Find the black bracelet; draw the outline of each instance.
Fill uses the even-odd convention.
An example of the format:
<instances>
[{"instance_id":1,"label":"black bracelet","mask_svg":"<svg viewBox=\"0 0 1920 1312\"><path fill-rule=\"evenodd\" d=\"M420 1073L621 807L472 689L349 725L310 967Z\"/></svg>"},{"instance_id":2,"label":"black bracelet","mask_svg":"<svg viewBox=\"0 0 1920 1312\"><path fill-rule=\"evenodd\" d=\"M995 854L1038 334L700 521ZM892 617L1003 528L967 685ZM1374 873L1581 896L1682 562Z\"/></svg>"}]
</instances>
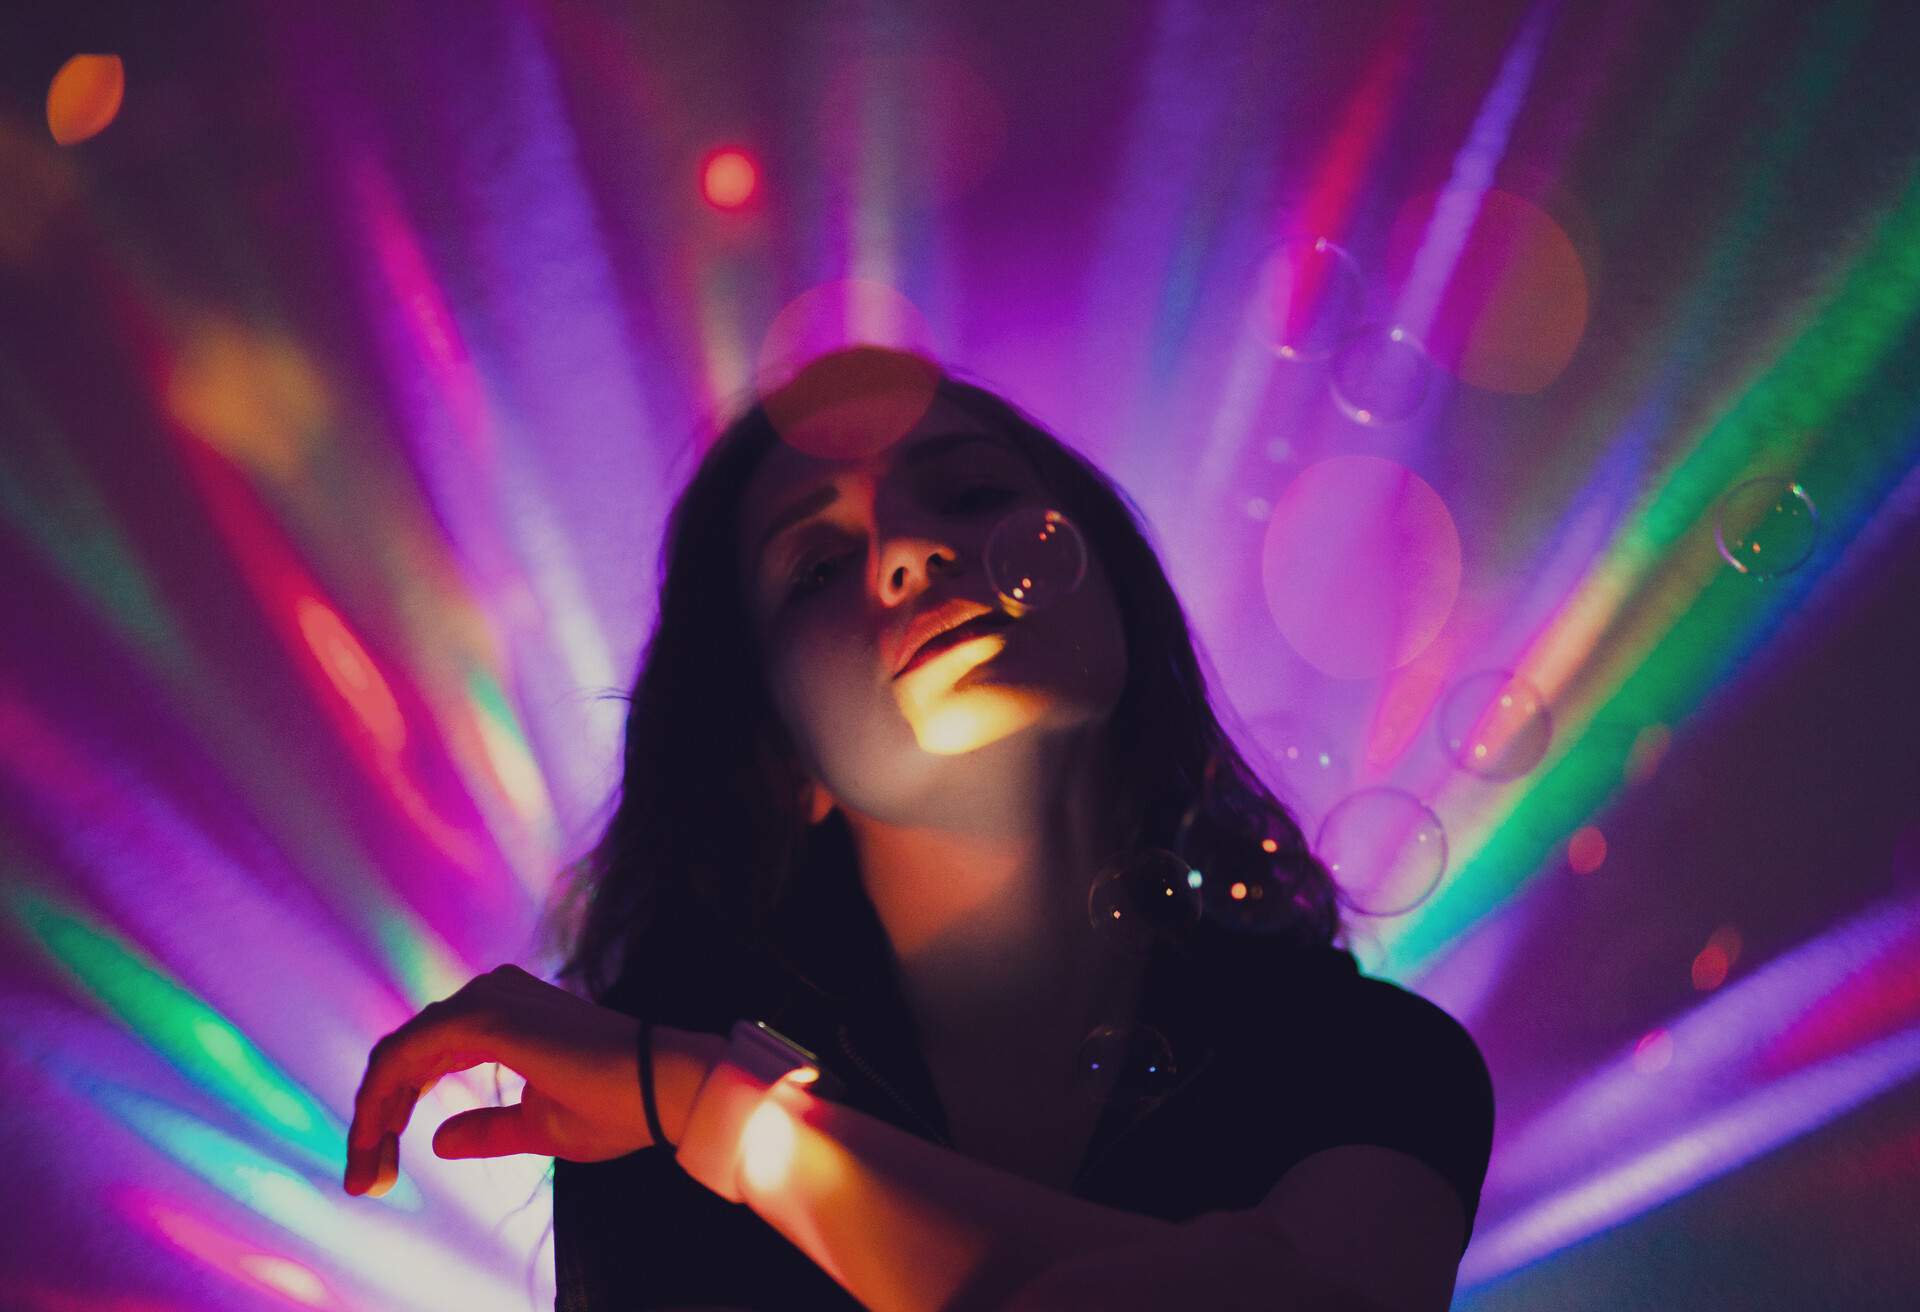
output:
<instances>
[{"instance_id":1,"label":"black bracelet","mask_svg":"<svg viewBox=\"0 0 1920 1312\"><path fill-rule=\"evenodd\" d=\"M655 1098L651 1044L652 1018L641 1017L638 1039L638 1056L639 1078L644 1111L653 1146L669 1146L660 1121Z\"/></svg>"}]
</instances>

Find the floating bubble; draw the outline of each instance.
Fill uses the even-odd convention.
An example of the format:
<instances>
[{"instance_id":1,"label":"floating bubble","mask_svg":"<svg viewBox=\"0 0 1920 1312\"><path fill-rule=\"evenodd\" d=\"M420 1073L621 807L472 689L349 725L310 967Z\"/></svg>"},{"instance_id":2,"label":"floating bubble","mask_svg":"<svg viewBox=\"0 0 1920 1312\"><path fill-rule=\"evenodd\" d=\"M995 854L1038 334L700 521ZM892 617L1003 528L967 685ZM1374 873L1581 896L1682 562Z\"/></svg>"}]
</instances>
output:
<instances>
[{"instance_id":1,"label":"floating bubble","mask_svg":"<svg viewBox=\"0 0 1920 1312\"><path fill-rule=\"evenodd\" d=\"M1446 870L1447 841L1439 818L1414 795L1393 787L1376 787L1355 792L1337 804L1322 823L1314 847L1342 890L1344 900L1357 911L1372 916L1394 916L1412 910L1432 894Z\"/></svg>"},{"instance_id":2,"label":"floating bubble","mask_svg":"<svg viewBox=\"0 0 1920 1312\"><path fill-rule=\"evenodd\" d=\"M1088 903L1090 923L1103 942L1128 955L1146 957L1163 937L1178 938L1200 921L1202 896L1188 861L1166 849L1149 849L1129 855L1097 878L1091 886Z\"/></svg>"},{"instance_id":3,"label":"floating bubble","mask_svg":"<svg viewBox=\"0 0 1920 1312\"><path fill-rule=\"evenodd\" d=\"M1016 618L1051 605L1073 592L1084 579L1088 555L1083 537L1072 521L1055 509L1025 506L1003 517L990 534L985 549L985 562L989 580L997 591L1004 609Z\"/></svg>"},{"instance_id":4,"label":"floating bubble","mask_svg":"<svg viewBox=\"0 0 1920 1312\"><path fill-rule=\"evenodd\" d=\"M1529 681L1506 670L1487 670L1465 677L1444 696L1437 715L1438 732L1449 759L1462 769L1488 779L1512 780L1532 771L1544 758L1552 739L1552 717L1543 697Z\"/></svg>"},{"instance_id":5,"label":"floating bubble","mask_svg":"<svg viewBox=\"0 0 1920 1312\"><path fill-rule=\"evenodd\" d=\"M1722 500L1716 516L1715 537L1720 554L1736 571L1765 581L1796 569L1811 556L1817 534L1818 518L1816 508L1803 487L1795 481L1761 477L1738 485Z\"/></svg>"},{"instance_id":6,"label":"floating bubble","mask_svg":"<svg viewBox=\"0 0 1920 1312\"><path fill-rule=\"evenodd\" d=\"M1354 329L1364 301L1364 285L1356 263L1343 249L1324 238L1300 236L1283 241L1261 265L1252 317L1255 334L1281 359L1298 362L1317 362L1329 358L1339 343Z\"/></svg>"},{"instance_id":7,"label":"floating bubble","mask_svg":"<svg viewBox=\"0 0 1920 1312\"><path fill-rule=\"evenodd\" d=\"M1371 324L1348 337L1337 350L1329 371L1330 391L1337 405L1353 421L1372 427L1402 422L1418 412L1429 391L1434 368L1425 350L1403 327Z\"/></svg>"},{"instance_id":8,"label":"floating bubble","mask_svg":"<svg viewBox=\"0 0 1920 1312\"><path fill-rule=\"evenodd\" d=\"M59 145L70 146L88 140L102 131L114 121L122 105L125 84L123 63L119 56L110 54L78 54L66 61L51 80L47 97L46 112L50 133Z\"/></svg>"},{"instance_id":9,"label":"floating bubble","mask_svg":"<svg viewBox=\"0 0 1920 1312\"><path fill-rule=\"evenodd\" d=\"M1076 1058L1076 1080L1093 1101L1102 1102L1113 1096L1149 1099L1165 1096L1173 1087L1179 1074L1171 1047L1163 1034L1149 1025L1131 1027L1101 1026L1091 1031L1083 1041Z\"/></svg>"}]
</instances>

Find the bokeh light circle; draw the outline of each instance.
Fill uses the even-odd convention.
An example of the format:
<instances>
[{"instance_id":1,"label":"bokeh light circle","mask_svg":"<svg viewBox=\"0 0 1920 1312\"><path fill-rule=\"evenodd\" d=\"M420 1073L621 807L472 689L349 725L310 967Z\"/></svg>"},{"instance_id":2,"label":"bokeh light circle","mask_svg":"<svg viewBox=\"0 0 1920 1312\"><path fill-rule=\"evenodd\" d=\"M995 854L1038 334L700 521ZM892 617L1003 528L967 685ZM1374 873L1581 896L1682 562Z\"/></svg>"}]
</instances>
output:
<instances>
[{"instance_id":1,"label":"bokeh light circle","mask_svg":"<svg viewBox=\"0 0 1920 1312\"><path fill-rule=\"evenodd\" d=\"M1441 743L1450 761L1463 770L1491 780L1511 780L1527 774L1542 762L1552 741L1552 716L1544 698L1530 681L1506 670L1486 670L1464 677L1445 694L1439 706L1436 721Z\"/></svg>"},{"instance_id":2,"label":"bokeh light circle","mask_svg":"<svg viewBox=\"0 0 1920 1312\"><path fill-rule=\"evenodd\" d=\"M1432 387L1434 368L1423 346L1401 326L1373 323L1351 333L1334 354L1328 376L1330 393L1342 412L1356 423L1376 427L1404 422L1419 412Z\"/></svg>"},{"instance_id":3,"label":"bokeh light circle","mask_svg":"<svg viewBox=\"0 0 1920 1312\"><path fill-rule=\"evenodd\" d=\"M47 122L53 139L62 146L76 145L99 134L114 121L122 105L125 87L124 62L114 54L79 54L69 58L56 73L49 86L46 105Z\"/></svg>"},{"instance_id":4,"label":"bokeh light circle","mask_svg":"<svg viewBox=\"0 0 1920 1312\"><path fill-rule=\"evenodd\" d=\"M1356 326L1364 305L1364 285L1357 265L1345 250L1323 237L1300 236L1287 239L1266 256L1258 273L1252 312L1252 330L1278 358L1295 362L1325 361Z\"/></svg>"},{"instance_id":5,"label":"bokeh light circle","mask_svg":"<svg viewBox=\"0 0 1920 1312\"><path fill-rule=\"evenodd\" d=\"M1460 540L1454 521L1437 492L1419 476L1397 462L1374 456L1350 455L1319 461L1302 471L1276 498L1263 545L1262 578L1266 603L1277 627L1296 652L1321 672L1337 678L1368 678L1405 664L1425 650L1446 623L1458 594L1462 569Z\"/></svg>"},{"instance_id":6,"label":"bokeh light circle","mask_svg":"<svg viewBox=\"0 0 1920 1312\"><path fill-rule=\"evenodd\" d=\"M1165 1036L1152 1026L1142 1025L1127 1028L1107 1025L1094 1028L1083 1041L1076 1056L1076 1081L1090 1100L1101 1103L1114 1096L1133 1099L1153 1099L1166 1095L1177 1081L1178 1072L1173 1051Z\"/></svg>"},{"instance_id":7,"label":"bokeh light circle","mask_svg":"<svg viewBox=\"0 0 1920 1312\"><path fill-rule=\"evenodd\" d=\"M756 363L756 388L767 405L768 417L784 441L807 454L826 459L857 459L877 453L907 434L930 407L941 376L929 329L918 308L890 286L869 280L852 279L820 284L792 300L775 318L764 335Z\"/></svg>"},{"instance_id":8,"label":"bokeh light circle","mask_svg":"<svg viewBox=\"0 0 1920 1312\"><path fill-rule=\"evenodd\" d=\"M1132 853L1116 862L1095 879L1089 890L1088 912L1093 931L1104 944L1127 956L1142 957L1150 955L1155 944L1163 938L1177 939L1200 922L1202 901L1188 861L1169 850L1154 848Z\"/></svg>"},{"instance_id":9,"label":"bokeh light circle","mask_svg":"<svg viewBox=\"0 0 1920 1312\"><path fill-rule=\"evenodd\" d=\"M1762 581L1797 570L1812 555L1818 534L1818 514L1813 502L1800 483L1780 478L1758 478L1741 483L1723 498L1715 516L1715 542L1722 557L1738 572Z\"/></svg>"},{"instance_id":10,"label":"bokeh light circle","mask_svg":"<svg viewBox=\"0 0 1920 1312\"><path fill-rule=\"evenodd\" d=\"M1423 903L1439 885L1447 867L1447 838L1439 818L1413 794L1393 787L1374 787L1351 794L1332 809L1321 824L1314 849L1341 889L1343 900L1356 911L1373 916L1401 915Z\"/></svg>"},{"instance_id":11,"label":"bokeh light circle","mask_svg":"<svg viewBox=\"0 0 1920 1312\"><path fill-rule=\"evenodd\" d=\"M701 190L708 203L722 210L738 209L752 199L758 188L759 171L752 158L742 150L729 147L711 152L703 162L701 169Z\"/></svg>"},{"instance_id":12,"label":"bokeh light circle","mask_svg":"<svg viewBox=\"0 0 1920 1312\"><path fill-rule=\"evenodd\" d=\"M1084 538L1072 521L1056 509L1030 506L1015 510L997 522L985 545L985 568L1005 610L1017 618L1055 604L1076 590L1085 577L1088 555Z\"/></svg>"},{"instance_id":13,"label":"bokeh light circle","mask_svg":"<svg viewBox=\"0 0 1920 1312\"><path fill-rule=\"evenodd\" d=\"M1481 195L1433 318L1424 328L1425 347L1431 359L1471 386L1500 393L1529 394L1541 391L1562 373L1575 354L1587 327L1590 303L1590 277L1568 233L1541 207L1509 191L1493 188ZM1398 283L1408 276L1438 217L1444 220L1442 192L1429 192L1410 199L1397 216L1388 245L1387 268Z\"/></svg>"}]
</instances>

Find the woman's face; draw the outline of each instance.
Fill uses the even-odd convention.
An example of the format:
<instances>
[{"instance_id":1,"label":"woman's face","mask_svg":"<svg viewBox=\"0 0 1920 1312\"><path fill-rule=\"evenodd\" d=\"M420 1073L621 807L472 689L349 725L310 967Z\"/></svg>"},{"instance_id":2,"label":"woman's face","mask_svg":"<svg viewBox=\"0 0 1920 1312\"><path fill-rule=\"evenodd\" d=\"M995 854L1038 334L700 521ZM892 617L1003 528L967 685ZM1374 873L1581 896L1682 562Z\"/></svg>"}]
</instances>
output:
<instances>
[{"instance_id":1,"label":"woman's face","mask_svg":"<svg viewBox=\"0 0 1920 1312\"><path fill-rule=\"evenodd\" d=\"M940 394L914 430L873 456L829 460L778 443L757 468L743 500L737 538L739 569L771 693L809 769L835 800L895 824L924 821L935 796L948 808L972 771L988 767L981 748L1101 722L1117 702L1126 678L1125 636L1105 565L1091 550L1083 583L1060 600L896 673L915 619L955 603L1002 611L982 559L989 533L1010 510L1055 506L1051 493L1012 441Z\"/></svg>"}]
</instances>

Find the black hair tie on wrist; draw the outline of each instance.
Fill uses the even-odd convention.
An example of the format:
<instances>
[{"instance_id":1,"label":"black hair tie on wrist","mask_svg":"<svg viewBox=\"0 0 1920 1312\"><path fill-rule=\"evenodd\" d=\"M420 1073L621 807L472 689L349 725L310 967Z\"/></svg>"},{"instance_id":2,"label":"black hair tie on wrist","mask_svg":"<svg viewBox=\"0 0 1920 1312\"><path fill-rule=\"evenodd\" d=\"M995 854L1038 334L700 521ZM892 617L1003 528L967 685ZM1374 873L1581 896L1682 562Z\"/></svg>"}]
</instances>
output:
<instances>
[{"instance_id":1,"label":"black hair tie on wrist","mask_svg":"<svg viewBox=\"0 0 1920 1312\"><path fill-rule=\"evenodd\" d=\"M660 1121L655 1098L651 1044L652 1018L641 1017L638 1039L638 1055L639 1077L644 1113L654 1146L669 1146Z\"/></svg>"}]
</instances>

